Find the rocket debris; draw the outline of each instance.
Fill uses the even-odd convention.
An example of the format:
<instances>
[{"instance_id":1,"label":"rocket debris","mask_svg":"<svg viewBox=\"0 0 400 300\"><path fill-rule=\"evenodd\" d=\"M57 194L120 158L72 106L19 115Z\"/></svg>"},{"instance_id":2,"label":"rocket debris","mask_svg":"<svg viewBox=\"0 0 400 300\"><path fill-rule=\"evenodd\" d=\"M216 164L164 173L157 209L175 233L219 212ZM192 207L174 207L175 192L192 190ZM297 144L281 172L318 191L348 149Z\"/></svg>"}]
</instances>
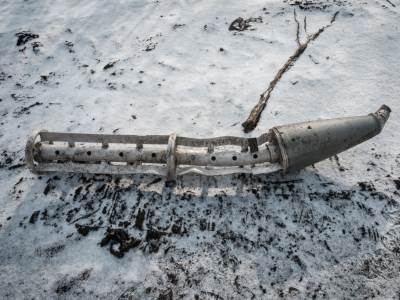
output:
<instances>
[{"instance_id":1,"label":"rocket debris","mask_svg":"<svg viewBox=\"0 0 400 300\"><path fill-rule=\"evenodd\" d=\"M192 173L212 176L236 173L250 173L254 174L269 173L281 170L285 173L297 170L318 162L355 146L371 138L380 133L389 117L391 110L384 104L378 111L365 116L361 116L311 121L274 127L257 138L250 138L226 136L204 139L182 137L175 134L167 135L117 135L50 132L43 130L36 133L29 138L26 146L25 157L27 165L33 173L52 172L63 172L109 174L126 174L145 173L165 176L168 181L175 180L177 176Z\"/></svg>"}]
</instances>

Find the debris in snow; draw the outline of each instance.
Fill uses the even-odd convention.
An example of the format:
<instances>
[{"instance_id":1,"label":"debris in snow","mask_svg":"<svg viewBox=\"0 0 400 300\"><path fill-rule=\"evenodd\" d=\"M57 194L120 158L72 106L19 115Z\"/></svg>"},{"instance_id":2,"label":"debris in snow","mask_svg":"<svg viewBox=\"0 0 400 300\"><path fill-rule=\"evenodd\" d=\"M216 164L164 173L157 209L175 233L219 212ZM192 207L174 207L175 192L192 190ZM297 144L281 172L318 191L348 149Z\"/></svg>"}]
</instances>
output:
<instances>
[{"instance_id":1,"label":"debris in snow","mask_svg":"<svg viewBox=\"0 0 400 300\"><path fill-rule=\"evenodd\" d=\"M92 270L90 269L86 269L77 275L72 277L66 276L62 279L56 283L56 287L55 292L58 294L62 294L66 293L72 289L74 288L74 289L78 287L82 282L87 280L90 276Z\"/></svg>"},{"instance_id":2,"label":"debris in snow","mask_svg":"<svg viewBox=\"0 0 400 300\"><path fill-rule=\"evenodd\" d=\"M262 17L253 18L245 19L241 17L239 17L233 21L230 25L229 27L229 31L244 31L250 28L251 26L250 22L251 23L254 22L258 23L262 23Z\"/></svg>"},{"instance_id":3,"label":"debris in snow","mask_svg":"<svg viewBox=\"0 0 400 300\"><path fill-rule=\"evenodd\" d=\"M12 170L20 168L25 166L25 163L19 163L21 164L16 164L9 167L8 166L8 170Z\"/></svg>"},{"instance_id":4,"label":"debris in snow","mask_svg":"<svg viewBox=\"0 0 400 300\"><path fill-rule=\"evenodd\" d=\"M2 71L1 73L0 71L0 81L4 81L8 79L11 79L12 77L12 75L6 74L6 73Z\"/></svg>"},{"instance_id":5,"label":"debris in snow","mask_svg":"<svg viewBox=\"0 0 400 300\"><path fill-rule=\"evenodd\" d=\"M141 242L141 240L130 236L125 230L117 228L108 228L102 241L100 242L100 246L103 247L110 244L110 253L119 258L122 258L129 249L137 247Z\"/></svg>"},{"instance_id":6,"label":"debris in snow","mask_svg":"<svg viewBox=\"0 0 400 300\"><path fill-rule=\"evenodd\" d=\"M168 289L164 291L161 291L158 297L159 300L173 300L173 298L174 300L173 293L172 289Z\"/></svg>"},{"instance_id":7,"label":"debris in snow","mask_svg":"<svg viewBox=\"0 0 400 300\"><path fill-rule=\"evenodd\" d=\"M50 79L54 79L56 77L56 73L54 72L49 72L48 74L44 75L40 75L40 80L36 81L35 84L49 85L50 83ZM56 82L55 85L57 85L60 83Z\"/></svg>"},{"instance_id":8,"label":"debris in snow","mask_svg":"<svg viewBox=\"0 0 400 300\"><path fill-rule=\"evenodd\" d=\"M36 102L28 106L19 108L18 109L14 111L14 116L17 117L18 117L24 114L30 114L30 109L36 106L39 106L44 104L40 102Z\"/></svg>"},{"instance_id":9,"label":"debris in snow","mask_svg":"<svg viewBox=\"0 0 400 300\"><path fill-rule=\"evenodd\" d=\"M152 181L146 185L148 187L154 184L158 183L162 181L162 179L163 178L160 177L156 178Z\"/></svg>"},{"instance_id":10,"label":"debris in snow","mask_svg":"<svg viewBox=\"0 0 400 300\"><path fill-rule=\"evenodd\" d=\"M397 190L400 190L400 178L398 179L394 179L393 181L395 184Z\"/></svg>"},{"instance_id":11,"label":"debris in snow","mask_svg":"<svg viewBox=\"0 0 400 300\"><path fill-rule=\"evenodd\" d=\"M158 44L158 43L153 40L156 39L162 36L162 34L160 33L157 34L148 38L143 41L145 44L145 46L144 51L148 52L154 50Z\"/></svg>"},{"instance_id":12,"label":"debris in snow","mask_svg":"<svg viewBox=\"0 0 400 300\"><path fill-rule=\"evenodd\" d=\"M55 176L53 177L48 179L46 183L46 186L43 192L43 193L46 197L49 193L51 191L56 188L55 181L59 180L61 179L57 176Z\"/></svg>"},{"instance_id":13,"label":"debris in snow","mask_svg":"<svg viewBox=\"0 0 400 300\"><path fill-rule=\"evenodd\" d=\"M29 220L29 223L34 224L35 224L38 218L40 211L38 210L39 211L34 211L31 216Z\"/></svg>"},{"instance_id":14,"label":"debris in snow","mask_svg":"<svg viewBox=\"0 0 400 300\"><path fill-rule=\"evenodd\" d=\"M5 168L9 169L13 167L12 164L16 159L16 153L14 152L9 152L5 150L3 150L0 156L0 169Z\"/></svg>"},{"instance_id":15,"label":"debris in snow","mask_svg":"<svg viewBox=\"0 0 400 300\"><path fill-rule=\"evenodd\" d=\"M117 90L117 84L113 82L109 82L107 86L108 89L111 90Z\"/></svg>"},{"instance_id":16,"label":"debris in snow","mask_svg":"<svg viewBox=\"0 0 400 300\"><path fill-rule=\"evenodd\" d=\"M90 231L95 231L99 229L101 227L97 226L93 226L85 225L75 224L75 226L77 230L78 233L84 236L87 236Z\"/></svg>"},{"instance_id":17,"label":"debris in snow","mask_svg":"<svg viewBox=\"0 0 400 300\"><path fill-rule=\"evenodd\" d=\"M39 38L39 35L37 34L32 33L29 31L22 31L15 34L18 37L16 45L19 46L24 45L29 41L33 39Z\"/></svg>"},{"instance_id":18,"label":"debris in snow","mask_svg":"<svg viewBox=\"0 0 400 300\"><path fill-rule=\"evenodd\" d=\"M120 60L117 60L110 62L106 64L103 68L103 70L106 70L111 68L115 66L114 65Z\"/></svg>"},{"instance_id":19,"label":"debris in snow","mask_svg":"<svg viewBox=\"0 0 400 300\"><path fill-rule=\"evenodd\" d=\"M154 50L156 47L157 43L150 42L150 43L146 45L145 51L149 52L150 51Z\"/></svg>"},{"instance_id":20,"label":"debris in snow","mask_svg":"<svg viewBox=\"0 0 400 300\"><path fill-rule=\"evenodd\" d=\"M40 48L43 47L42 43L38 42L34 42L31 44L33 52L36 54L38 54L40 52Z\"/></svg>"},{"instance_id":21,"label":"debris in snow","mask_svg":"<svg viewBox=\"0 0 400 300\"><path fill-rule=\"evenodd\" d=\"M73 43L69 41L65 41L64 44L68 50L70 54L71 53L73 53L76 51L73 49L74 45Z\"/></svg>"},{"instance_id":22,"label":"debris in snow","mask_svg":"<svg viewBox=\"0 0 400 300\"><path fill-rule=\"evenodd\" d=\"M296 6L301 9L304 10L324 10L334 5L337 6L344 6L351 3L350 1L346 0L330 0L326 1L318 0L285 0L286 3L287 1L289 5Z\"/></svg>"},{"instance_id":23,"label":"debris in snow","mask_svg":"<svg viewBox=\"0 0 400 300\"><path fill-rule=\"evenodd\" d=\"M292 259L301 269L306 270L307 267L306 266L303 261L302 261L298 255L294 255L292 258Z\"/></svg>"},{"instance_id":24,"label":"debris in snow","mask_svg":"<svg viewBox=\"0 0 400 300\"><path fill-rule=\"evenodd\" d=\"M174 24L173 26L173 30L175 30L181 27L185 26L185 24Z\"/></svg>"},{"instance_id":25,"label":"debris in snow","mask_svg":"<svg viewBox=\"0 0 400 300\"><path fill-rule=\"evenodd\" d=\"M159 240L162 236L167 235L165 234L167 233L163 232L157 230L151 229L152 230L148 230L146 236L146 241L155 240Z\"/></svg>"},{"instance_id":26,"label":"debris in snow","mask_svg":"<svg viewBox=\"0 0 400 300\"><path fill-rule=\"evenodd\" d=\"M139 209L139 210L136 217L135 221L135 225L134 226L140 230L143 230L143 225L145 218L146 211L143 209Z\"/></svg>"},{"instance_id":27,"label":"debris in snow","mask_svg":"<svg viewBox=\"0 0 400 300\"><path fill-rule=\"evenodd\" d=\"M35 250L35 254L40 257L51 258L55 256L65 249L65 245L64 244L56 243L56 244L49 246L51 247L40 248L36 248Z\"/></svg>"}]
</instances>

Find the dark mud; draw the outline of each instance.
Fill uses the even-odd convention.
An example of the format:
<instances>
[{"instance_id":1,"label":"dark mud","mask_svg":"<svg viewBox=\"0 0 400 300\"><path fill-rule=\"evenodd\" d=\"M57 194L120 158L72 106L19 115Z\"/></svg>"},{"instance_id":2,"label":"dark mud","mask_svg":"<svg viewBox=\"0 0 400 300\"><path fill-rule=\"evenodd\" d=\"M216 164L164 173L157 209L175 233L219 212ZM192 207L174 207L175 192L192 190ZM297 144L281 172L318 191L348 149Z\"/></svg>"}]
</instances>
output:
<instances>
[{"instance_id":1,"label":"dark mud","mask_svg":"<svg viewBox=\"0 0 400 300\"><path fill-rule=\"evenodd\" d=\"M209 270L201 269L196 260L195 252L206 260L211 253L214 268L235 274L233 282L219 282L234 289L236 294L243 298L260 297L268 292L268 288L272 288L284 298L302 293L297 286L286 286L284 278L287 271L299 280L323 261L323 265L341 263L340 253L373 246L382 241L393 255L400 252L391 238L381 234L386 214L399 206L395 198L381 191L373 181L361 182L354 186L338 187L335 183L316 175L313 180L301 178L288 179L280 176L259 176L239 175L234 177L227 187L236 189L235 197L230 196L221 183L216 184L212 178L202 179L203 192L196 192L198 185L180 180L174 188L168 188L156 177L146 176L124 177L102 176L64 176L47 179L43 196L52 198L53 204L44 210L34 212L21 222L25 225L58 227L61 223L75 226L75 235L84 238L92 234L103 236L98 241L98 246L121 260L135 252L140 252L147 256L162 255L161 267L166 272L159 287L151 281L129 287L120 293L121 298L146 294L150 297L175 297L191 287L197 287L197 297L211 297L225 299L226 291L205 290L202 282L210 275ZM238 271L249 263L242 259L245 254L261 256L265 261L265 278L260 280L259 287L249 288L246 279ZM79 276L64 279L56 286L56 294L82 293ZM324 287L310 284L309 288L304 295L308 298L330 292ZM368 274L373 271L367 267L372 264L368 262L356 272ZM206 191L217 188L217 192L210 194ZM40 254L53 251L41 249ZM53 255L58 253L57 244ZM376 290L366 293L371 296ZM186 266L180 271L182 262Z\"/></svg>"},{"instance_id":2,"label":"dark mud","mask_svg":"<svg viewBox=\"0 0 400 300\"><path fill-rule=\"evenodd\" d=\"M71 53L75 53L74 46L74 44L70 41L66 41L65 40L64 45L70 54Z\"/></svg>"},{"instance_id":3,"label":"dark mud","mask_svg":"<svg viewBox=\"0 0 400 300\"><path fill-rule=\"evenodd\" d=\"M35 107L43 105L43 103L37 101L32 104L25 106L20 107L16 109L13 113L15 118L21 117L23 115L27 115L31 113L31 109Z\"/></svg>"},{"instance_id":4,"label":"dark mud","mask_svg":"<svg viewBox=\"0 0 400 300\"><path fill-rule=\"evenodd\" d=\"M37 34L35 34L29 31L22 31L15 34L17 37L17 41L16 45L19 46L25 45L28 41L39 38L39 35Z\"/></svg>"},{"instance_id":5,"label":"dark mud","mask_svg":"<svg viewBox=\"0 0 400 300\"><path fill-rule=\"evenodd\" d=\"M40 211L37 211L33 212L29 220L29 223L34 224L35 224L39 216Z\"/></svg>"},{"instance_id":6,"label":"dark mud","mask_svg":"<svg viewBox=\"0 0 400 300\"><path fill-rule=\"evenodd\" d=\"M0 71L0 82L3 81L5 81L12 78L12 75L6 73L2 71L1 73Z\"/></svg>"},{"instance_id":7,"label":"dark mud","mask_svg":"<svg viewBox=\"0 0 400 300\"><path fill-rule=\"evenodd\" d=\"M113 61L106 64L103 68L103 70L106 70L114 67L114 65L119 61L117 60L115 61Z\"/></svg>"},{"instance_id":8,"label":"dark mud","mask_svg":"<svg viewBox=\"0 0 400 300\"><path fill-rule=\"evenodd\" d=\"M56 244L49 247L43 248L39 248L35 249L35 254L40 257L44 257L48 259L52 258L56 256L65 249L65 245L63 244Z\"/></svg>"},{"instance_id":9,"label":"dark mud","mask_svg":"<svg viewBox=\"0 0 400 300\"><path fill-rule=\"evenodd\" d=\"M73 295L78 295L80 294L79 290L81 283L89 279L91 273L91 269L87 269L76 275L71 277L67 276L62 279L56 283L56 287L55 290L56 294L64 294L68 292L73 289L74 291Z\"/></svg>"},{"instance_id":10,"label":"dark mud","mask_svg":"<svg viewBox=\"0 0 400 300\"><path fill-rule=\"evenodd\" d=\"M97 226L93 226L85 225L75 224L75 225L77 232L83 236L87 236L91 231L96 231L101 227Z\"/></svg>"},{"instance_id":11,"label":"dark mud","mask_svg":"<svg viewBox=\"0 0 400 300\"><path fill-rule=\"evenodd\" d=\"M302 10L325 10L333 6L339 7L343 6L347 6L351 5L351 1L343 0L323 0L325 1L319 0L285 0L289 5L297 7Z\"/></svg>"},{"instance_id":12,"label":"dark mud","mask_svg":"<svg viewBox=\"0 0 400 300\"><path fill-rule=\"evenodd\" d=\"M14 170L17 169L21 168L25 166L23 157L21 157L19 153L15 152L9 152L5 150L3 150L0 154L0 169Z\"/></svg>"},{"instance_id":13,"label":"dark mud","mask_svg":"<svg viewBox=\"0 0 400 300\"><path fill-rule=\"evenodd\" d=\"M252 26L251 23L262 23L262 17L243 19L245 18L239 17L233 21L230 25L228 29L230 30L228 31L237 31L254 30L254 29L250 27Z\"/></svg>"},{"instance_id":14,"label":"dark mud","mask_svg":"<svg viewBox=\"0 0 400 300\"><path fill-rule=\"evenodd\" d=\"M124 229L116 228L117 229L108 228L105 236L100 243L100 246L103 247L109 245L109 249L110 253L119 258L122 258L126 252L133 248L135 248L141 244L141 240L130 236Z\"/></svg>"}]
</instances>

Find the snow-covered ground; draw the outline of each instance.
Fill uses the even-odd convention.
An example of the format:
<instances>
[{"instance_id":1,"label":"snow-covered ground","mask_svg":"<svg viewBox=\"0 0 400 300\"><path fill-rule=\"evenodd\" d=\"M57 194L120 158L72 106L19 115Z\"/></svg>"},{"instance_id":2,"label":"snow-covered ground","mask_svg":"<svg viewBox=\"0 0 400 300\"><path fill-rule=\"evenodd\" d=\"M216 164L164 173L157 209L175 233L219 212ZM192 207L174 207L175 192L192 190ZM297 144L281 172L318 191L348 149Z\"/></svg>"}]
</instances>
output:
<instances>
[{"instance_id":1,"label":"snow-covered ground","mask_svg":"<svg viewBox=\"0 0 400 300\"><path fill-rule=\"evenodd\" d=\"M400 0L326 1L204 1L109 1L1 0L0 8L0 299L96 298L109 299L171 299L316 298L397 299L400 295L400 75ZM24 144L33 129L96 133L177 134L195 137L230 135L244 136L241 124L279 69L296 49L296 24L293 17L294 8L300 21L307 19L307 32L312 33L328 23L335 12L339 11L336 21L317 38L278 84L256 130L245 136L257 136L275 125L321 118L368 114L384 103L393 109L391 118L379 136L338 156L291 175L248 176L240 175L211 178L185 175L172 190L155 176L100 176L53 174L38 176L31 174L23 164ZM119 258L112 254L115 244L100 245L109 228L126 233L139 243ZM238 17L260 19L244 32L228 31L229 25ZM19 46L16 34L22 31L38 35Z\"/></svg>"}]
</instances>

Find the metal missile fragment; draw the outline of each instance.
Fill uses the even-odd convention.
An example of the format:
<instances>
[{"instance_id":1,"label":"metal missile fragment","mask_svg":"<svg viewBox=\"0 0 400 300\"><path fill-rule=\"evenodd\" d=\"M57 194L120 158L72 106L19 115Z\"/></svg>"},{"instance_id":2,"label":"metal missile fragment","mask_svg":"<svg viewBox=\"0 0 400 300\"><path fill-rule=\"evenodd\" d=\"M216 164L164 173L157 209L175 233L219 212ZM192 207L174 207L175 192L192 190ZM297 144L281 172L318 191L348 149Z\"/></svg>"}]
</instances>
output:
<instances>
[{"instance_id":1,"label":"metal missile fragment","mask_svg":"<svg viewBox=\"0 0 400 300\"><path fill-rule=\"evenodd\" d=\"M31 171L36 173L49 172L65 172L111 174L123 174L148 173L166 176L167 180L175 180L176 176L192 173L207 175L222 175L236 173L250 173L254 174L269 173L281 170L288 172L300 169L339 153L365 141L380 133L390 114L390 108L384 105L377 112L364 116L320 120L274 127L268 132L256 138L233 137L229 136L205 139L188 138L172 135L151 135L147 136L67 133L40 131L32 135L28 140L25 152L26 162Z\"/></svg>"},{"instance_id":2,"label":"metal missile fragment","mask_svg":"<svg viewBox=\"0 0 400 300\"><path fill-rule=\"evenodd\" d=\"M371 138L380 133L389 117L391 111L388 106L382 104L381 108L374 113L364 116L351 117L322 120L293 124L275 127L271 130L280 150L280 161L285 172L300 169L325 159L357 145Z\"/></svg>"}]
</instances>

